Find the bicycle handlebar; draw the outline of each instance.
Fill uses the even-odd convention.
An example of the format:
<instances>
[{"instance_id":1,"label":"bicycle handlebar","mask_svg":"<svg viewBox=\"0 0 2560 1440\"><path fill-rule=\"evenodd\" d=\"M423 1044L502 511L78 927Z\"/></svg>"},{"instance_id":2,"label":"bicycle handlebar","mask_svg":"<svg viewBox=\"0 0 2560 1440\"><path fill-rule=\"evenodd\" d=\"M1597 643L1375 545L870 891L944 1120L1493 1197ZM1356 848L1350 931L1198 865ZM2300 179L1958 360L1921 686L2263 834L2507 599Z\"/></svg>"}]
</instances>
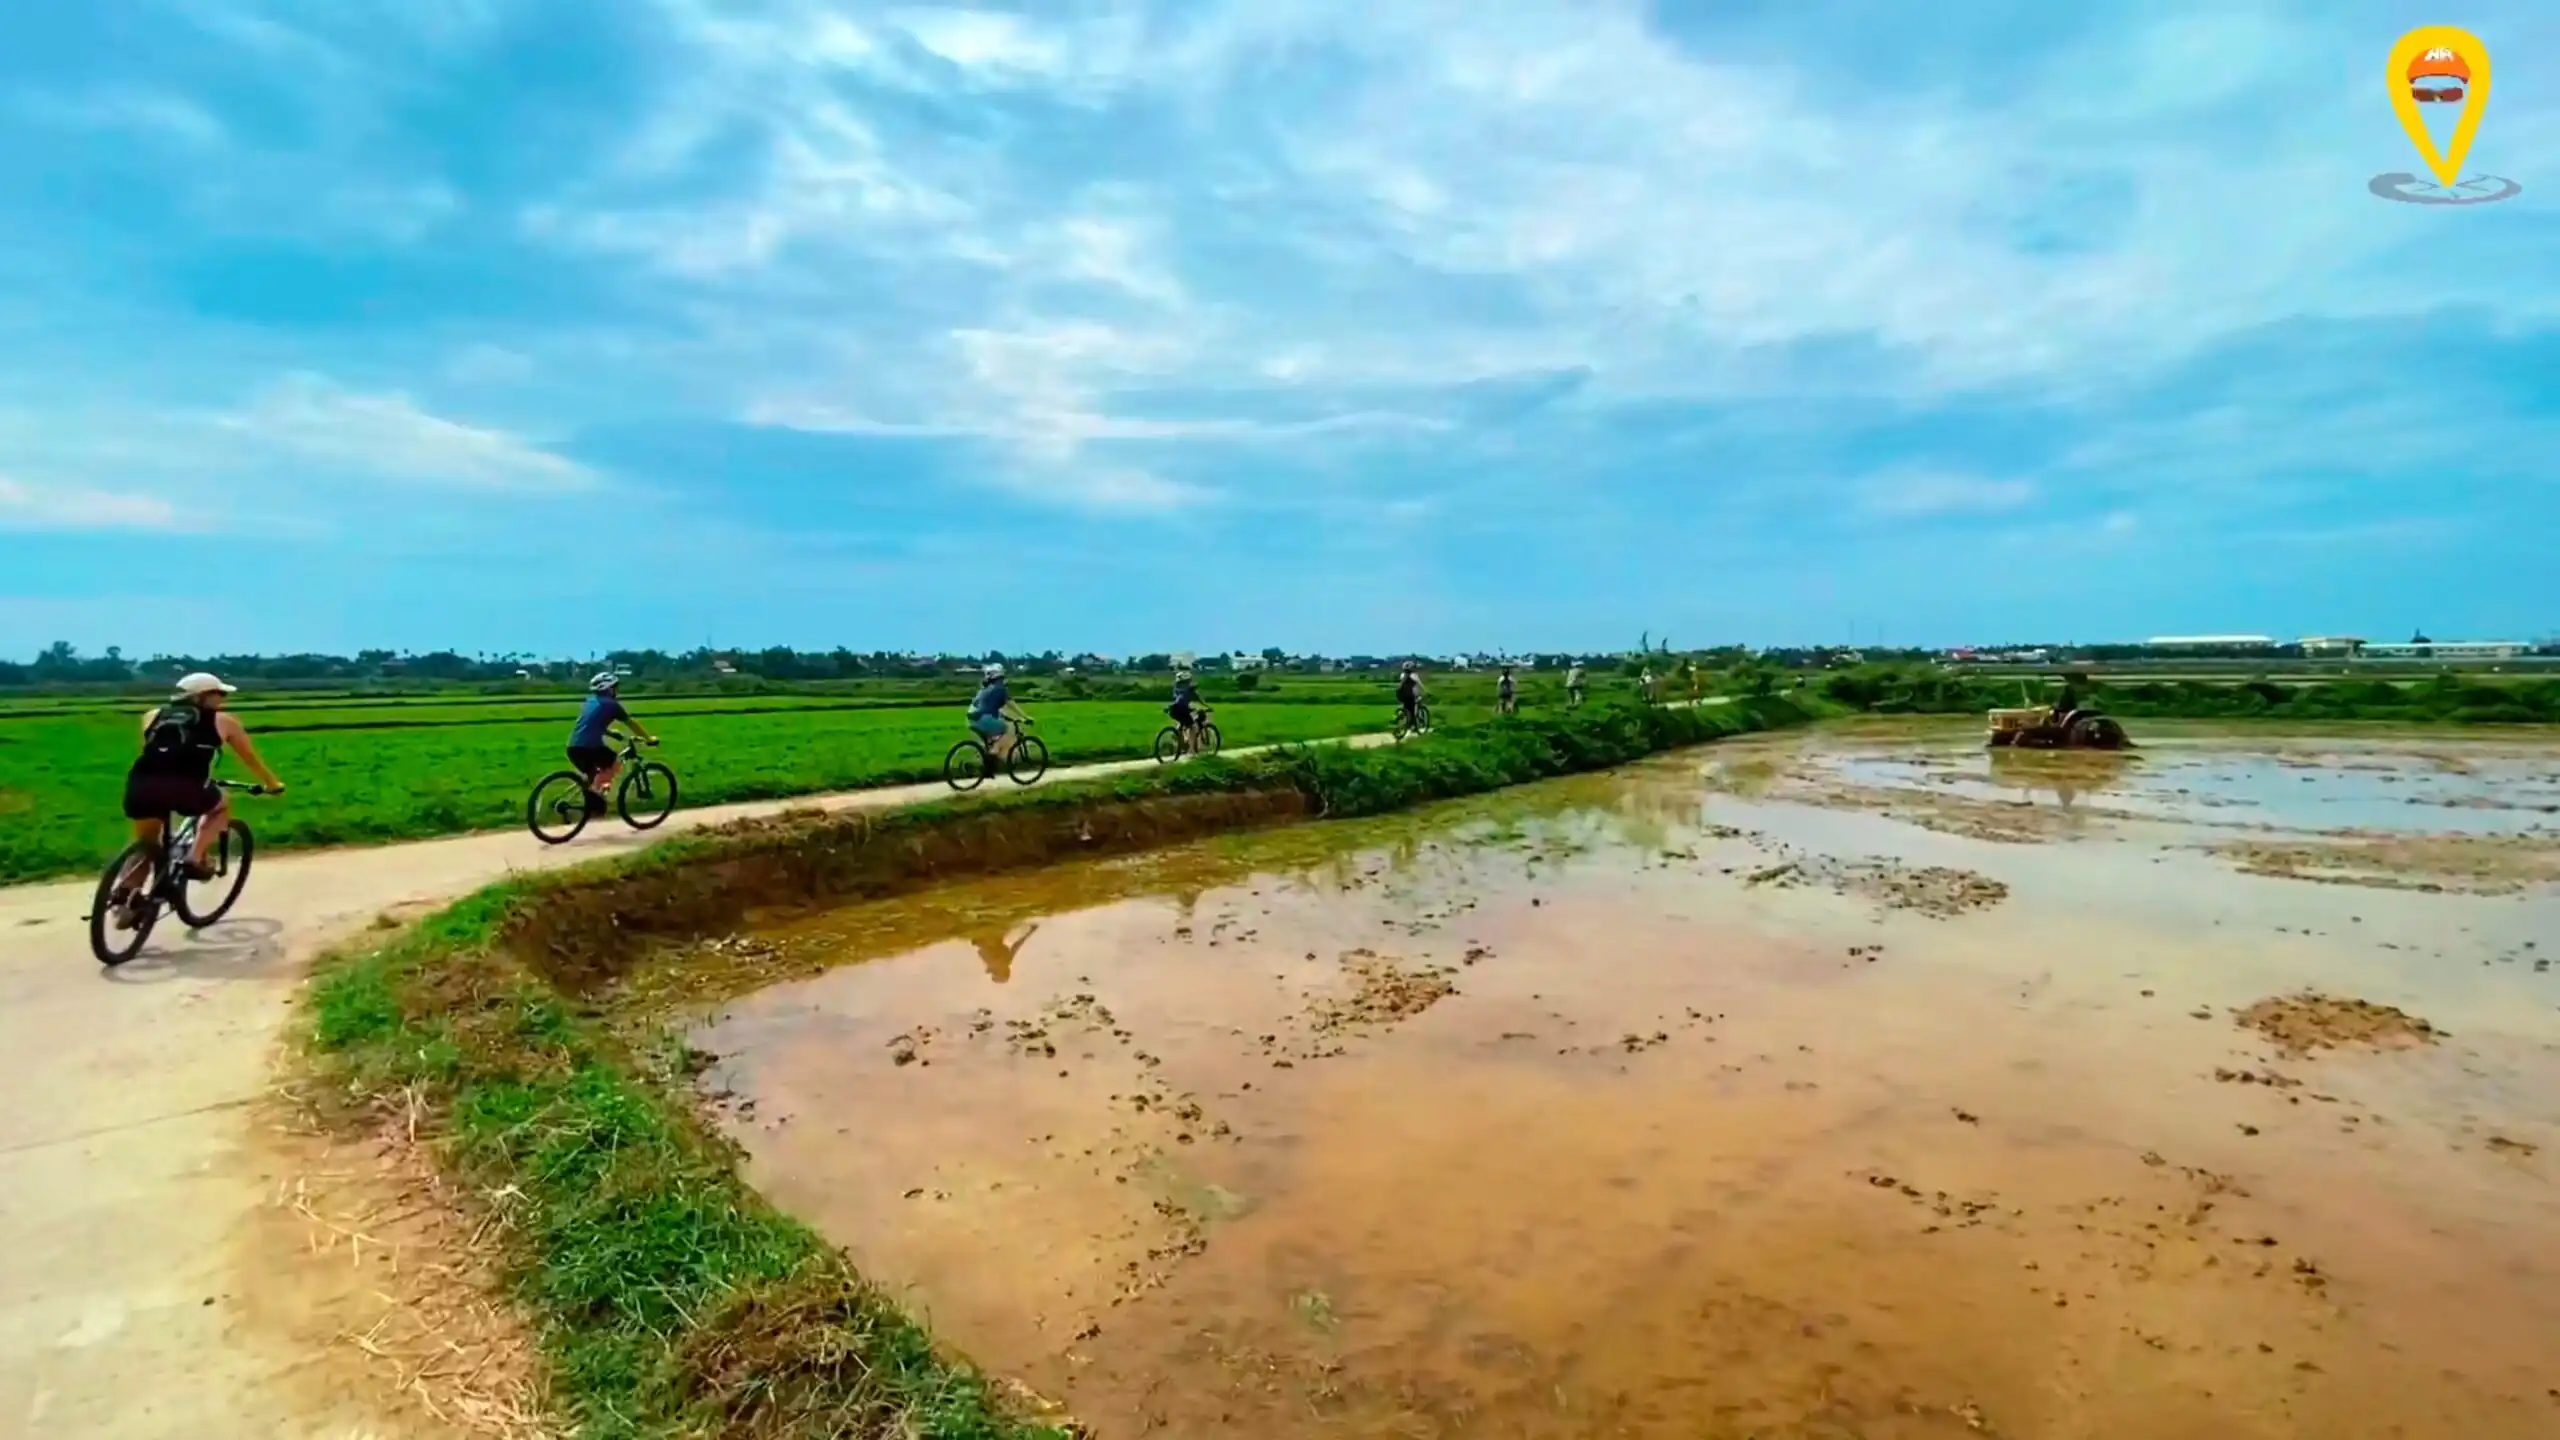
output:
<instances>
[{"instance_id":1,"label":"bicycle handlebar","mask_svg":"<svg viewBox=\"0 0 2560 1440\"><path fill-rule=\"evenodd\" d=\"M217 780L212 783L219 789L255 795L265 795L270 793L263 784L225 780Z\"/></svg>"}]
</instances>

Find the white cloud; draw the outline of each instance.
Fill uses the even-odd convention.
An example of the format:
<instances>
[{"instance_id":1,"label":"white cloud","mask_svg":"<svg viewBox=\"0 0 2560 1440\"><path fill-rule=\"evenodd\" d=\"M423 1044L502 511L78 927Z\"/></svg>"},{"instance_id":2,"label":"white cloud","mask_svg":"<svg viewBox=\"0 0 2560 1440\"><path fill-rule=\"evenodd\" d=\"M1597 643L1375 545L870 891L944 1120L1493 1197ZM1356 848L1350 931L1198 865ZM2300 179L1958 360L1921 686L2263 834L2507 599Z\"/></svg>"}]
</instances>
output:
<instances>
[{"instance_id":1,"label":"white cloud","mask_svg":"<svg viewBox=\"0 0 2560 1440\"><path fill-rule=\"evenodd\" d=\"M2384 262L2412 239L2336 162L2375 97L2327 60L2354 28L2259 8L2157 13L2069 49L2019 55L1989 101L1955 83L1860 86L1784 61L1787 44L1688 45L1661 32L1658 7L1631 0L1528 0L1490 10L1441 0L1257 0L1174 8L1103 4L1064 15L831 2L751 7L659 0L701 62L637 132L625 175L665 174L744 134L764 142L748 181L722 200L677 206L604 187L528 211L535 234L629 255L739 301L788 293L791 324L860 307L829 292L854 266L974 265L991 274L902 297L937 317L908 331L1000 333L1076 326L1132 299L1179 319L1194 377L1313 384L1460 380L1490 372L1590 366L1597 394L1719 396L1815 387L1913 395L2020 382L2070 396L2306 310L2408 313L2490 290L2482 274L2419 273ZM1130 132L1144 169L1063 159L1000 122L957 136L852 98L884 84L964 105L991 87L1077 103L1108 97L1163 128ZM1286 272L1208 277L1187 248L1195 224L1238 197L1261 202ZM1273 299L1394 293L1407 275L1507 287L1514 314L1451 303L1420 324L1389 324L1361 303ZM955 411L1015 404L1022 398L963 345L947 378ZM1127 357L1102 350L1055 357L1044 384L1096 395ZM1791 345L1863 346L1858 367L1789 361ZM929 347L870 357L908 384L938 362ZM2274 116L2245 155L2227 145L2235 106ZM1092 305L1039 288L1062 278L1108 288Z\"/></svg>"},{"instance_id":2,"label":"white cloud","mask_svg":"<svg viewBox=\"0 0 2560 1440\"><path fill-rule=\"evenodd\" d=\"M32 94L20 97L16 108L38 122L75 129L122 131L172 141L187 148L201 150L217 147L227 139L227 130L215 116L185 96L161 90L128 86L109 86L83 93L67 95Z\"/></svg>"},{"instance_id":3,"label":"white cloud","mask_svg":"<svg viewBox=\"0 0 2560 1440\"><path fill-rule=\"evenodd\" d=\"M1864 487L1863 502L1868 513L1881 516L1912 518L1956 514L2003 513L2021 508L2035 499L2035 485L2023 479L2001 479L1928 471L1903 471L1871 478Z\"/></svg>"},{"instance_id":4,"label":"white cloud","mask_svg":"<svg viewBox=\"0 0 2560 1440\"><path fill-rule=\"evenodd\" d=\"M506 385L532 378L536 368L532 358L520 351L488 343L473 343L455 352L446 362L445 373L448 379L461 384L484 385Z\"/></svg>"},{"instance_id":5,"label":"white cloud","mask_svg":"<svg viewBox=\"0 0 2560 1440\"><path fill-rule=\"evenodd\" d=\"M156 496L73 487L43 487L0 476L0 530L176 530L188 528L175 506Z\"/></svg>"},{"instance_id":6,"label":"white cloud","mask_svg":"<svg viewBox=\"0 0 2560 1440\"><path fill-rule=\"evenodd\" d=\"M217 425L264 451L350 475L475 488L551 490L586 487L597 482L591 471L507 432L460 423L422 411L404 394L365 394L344 389L323 376L296 372L267 389L246 409L219 417Z\"/></svg>"}]
</instances>

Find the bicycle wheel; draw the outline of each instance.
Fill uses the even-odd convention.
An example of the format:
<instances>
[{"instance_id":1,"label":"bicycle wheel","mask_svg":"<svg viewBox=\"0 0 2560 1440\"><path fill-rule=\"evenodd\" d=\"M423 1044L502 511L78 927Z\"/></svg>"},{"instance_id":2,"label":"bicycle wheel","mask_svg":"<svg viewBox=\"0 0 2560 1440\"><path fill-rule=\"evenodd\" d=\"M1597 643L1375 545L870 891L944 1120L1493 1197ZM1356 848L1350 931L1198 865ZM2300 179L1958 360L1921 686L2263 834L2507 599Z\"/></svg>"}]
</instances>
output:
<instances>
[{"instance_id":1,"label":"bicycle wheel","mask_svg":"<svg viewBox=\"0 0 2560 1440\"><path fill-rule=\"evenodd\" d=\"M1168 763L1182 755L1182 738L1178 728L1167 725L1155 738L1153 746L1153 757L1159 764Z\"/></svg>"},{"instance_id":2,"label":"bicycle wheel","mask_svg":"<svg viewBox=\"0 0 2560 1440\"><path fill-rule=\"evenodd\" d=\"M158 916L159 904L151 896L157 877L153 847L135 841L123 849L101 874L89 918L92 952L101 964L112 968L138 954ZM116 884L128 865L139 859L142 863L137 896L124 917L131 920L130 927L117 926Z\"/></svg>"},{"instance_id":3,"label":"bicycle wheel","mask_svg":"<svg viewBox=\"0 0 2560 1440\"><path fill-rule=\"evenodd\" d=\"M1008 756L1007 769L1009 776L1015 783L1026 786L1035 782L1044 775L1049 764L1049 756L1045 743L1036 737L1026 735L1021 738Z\"/></svg>"},{"instance_id":4,"label":"bicycle wheel","mask_svg":"<svg viewBox=\"0 0 2560 1440\"><path fill-rule=\"evenodd\" d=\"M562 844L576 837L589 821L588 794L583 777L575 771L559 771L542 777L528 797L526 815L528 827L537 838L547 844Z\"/></svg>"},{"instance_id":5,"label":"bicycle wheel","mask_svg":"<svg viewBox=\"0 0 2560 1440\"><path fill-rule=\"evenodd\" d=\"M1220 752L1222 737L1217 727L1212 723L1204 722L1200 729L1195 753L1206 756L1215 756Z\"/></svg>"},{"instance_id":6,"label":"bicycle wheel","mask_svg":"<svg viewBox=\"0 0 2560 1440\"><path fill-rule=\"evenodd\" d=\"M182 878L172 887L172 907L181 921L191 929L201 929L220 921L234 906L245 887L254 853L254 837L246 823L235 819L230 822L206 858L216 874L212 880L199 882ZM199 903L204 900L217 901L208 907Z\"/></svg>"},{"instance_id":7,"label":"bicycle wheel","mask_svg":"<svg viewBox=\"0 0 2560 1440\"><path fill-rule=\"evenodd\" d=\"M674 772L665 764L653 761L634 766L623 778L618 788L617 805L622 817L632 828L646 831L664 822L677 804L678 788Z\"/></svg>"},{"instance_id":8,"label":"bicycle wheel","mask_svg":"<svg viewBox=\"0 0 2560 1440\"><path fill-rule=\"evenodd\" d=\"M1432 722L1430 708L1426 705L1416 705L1416 733L1427 733L1431 728Z\"/></svg>"},{"instance_id":9,"label":"bicycle wheel","mask_svg":"<svg viewBox=\"0 0 2560 1440\"><path fill-rule=\"evenodd\" d=\"M954 791L970 791L981 785L991 772L988 753L981 744L973 740L964 740L954 745L947 754L944 766L944 779Z\"/></svg>"}]
</instances>

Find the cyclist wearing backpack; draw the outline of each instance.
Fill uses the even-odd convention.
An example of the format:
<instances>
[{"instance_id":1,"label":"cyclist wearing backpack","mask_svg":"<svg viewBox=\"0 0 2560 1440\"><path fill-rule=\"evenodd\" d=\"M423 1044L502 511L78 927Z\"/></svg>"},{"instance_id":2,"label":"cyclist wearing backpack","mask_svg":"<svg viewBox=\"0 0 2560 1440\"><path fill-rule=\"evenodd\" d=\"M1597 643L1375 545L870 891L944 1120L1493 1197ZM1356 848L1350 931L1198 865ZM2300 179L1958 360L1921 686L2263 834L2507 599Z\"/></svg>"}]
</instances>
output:
<instances>
[{"instance_id":1,"label":"cyclist wearing backpack","mask_svg":"<svg viewBox=\"0 0 2560 1440\"><path fill-rule=\"evenodd\" d=\"M171 815L196 817L198 824L189 864L190 875L198 881L213 878L205 859L228 825L229 809L224 792L212 785L211 772L220 753L228 747L255 775L270 794L281 794L286 786L256 752L242 723L222 710L225 697L236 689L208 673L195 671L179 680L174 698L142 719L142 750L128 771L122 806L138 840L157 848Z\"/></svg>"},{"instance_id":2,"label":"cyclist wearing backpack","mask_svg":"<svg viewBox=\"0 0 2560 1440\"><path fill-rule=\"evenodd\" d=\"M1177 669L1173 683L1172 698L1166 712L1180 729L1186 747L1194 743L1201 718L1197 685L1191 670L1186 667Z\"/></svg>"}]
</instances>

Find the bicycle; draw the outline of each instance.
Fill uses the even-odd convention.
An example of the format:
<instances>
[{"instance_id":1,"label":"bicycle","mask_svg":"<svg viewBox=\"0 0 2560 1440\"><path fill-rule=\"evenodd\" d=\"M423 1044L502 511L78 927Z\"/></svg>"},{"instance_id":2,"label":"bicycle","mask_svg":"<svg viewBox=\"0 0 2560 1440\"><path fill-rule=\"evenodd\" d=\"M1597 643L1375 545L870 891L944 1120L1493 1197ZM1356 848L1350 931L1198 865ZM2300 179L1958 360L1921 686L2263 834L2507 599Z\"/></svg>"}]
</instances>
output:
<instances>
[{"instance_id":1,"label":"bicycle","mask_svg":"<svg viewBox=\"0 0 2560 1440\"><path fill-rule=\"evenodd\" d=\"M672 768L658 761L644 761L639 753L642 742L635 736L619 736L618 748L623 772L616 788L614 806L632 829L646 832L664 822L678 803L678 782ZM535 784L526 804L527 826L542 843L557 845L573 840L604 807L589 791L587 776L572 768L546 774Z\"/></svg>"},{"instance_id":2,"label":"bicycle","mask_svg":"<svg viewBox=\"0 0 2560 1440\"><path fill-rule=\"evenodd\" d=\"M206 858L214 872L212 879L198 882L189 872L189 862L200 823L199 817L182 817L166 828L159 844L137 840L128 844L102 873L88 918L93 955L106 967L119 966L140 951L164 908L172 910L191 931L218 923L235 905L246 883L254 852L254 837L246 823L234 816ZM118 890L130 866L146 865L146 888L118 899ZM200 909L189 885L222 886L219 904ZM222 790L253 795L268 794L264 786L220 780L210 782ZM127 922L129 940L119 949L113 941L119 918Z\"/></svg>"},{"instance_id":3,"label":"bicycle","mask_svg":"<svg viewBox=\"0 0 2560 1440\"><path fill-rule=\"evenodd\" d=\"M1392 731L1393 739L1399 742L1407 736L1427 733L1431 727L1431 714L1427 704L1418 702L1412 707L1410 718L1405 710L1399 709Z\"/></svg>"},{"instance_id":4,"label":"bicycle","mask_svg":"<svg viewBox=\"0 0 2560 1440\"><path fill-rule=\"evenodd\" d=\"M973 736L954 745L945 757L944 778L953 791L972 791L996 773L996 755L986 743ZM1006 773L1016 784L1028 786L1043 777L1050 762L1045 742L1025 732L1032 720L1007 721L1014 743L1006 758Z\"/></svg>"},{"instance_id":5,"label":"bicycle","mask_svg":"<svg viewBox=\"0 0 2560 1440\"><path fill-rule=\"evenodd\" d=\"M1195 707L1196 717L1187 734L1180 725L1167 725L1154 740L1153 757L1161 764L1187 755L1213 756L1219 753L1223 738L1210 718L1213 712L1206 706Z\"/></svg>"}]
</instances>

